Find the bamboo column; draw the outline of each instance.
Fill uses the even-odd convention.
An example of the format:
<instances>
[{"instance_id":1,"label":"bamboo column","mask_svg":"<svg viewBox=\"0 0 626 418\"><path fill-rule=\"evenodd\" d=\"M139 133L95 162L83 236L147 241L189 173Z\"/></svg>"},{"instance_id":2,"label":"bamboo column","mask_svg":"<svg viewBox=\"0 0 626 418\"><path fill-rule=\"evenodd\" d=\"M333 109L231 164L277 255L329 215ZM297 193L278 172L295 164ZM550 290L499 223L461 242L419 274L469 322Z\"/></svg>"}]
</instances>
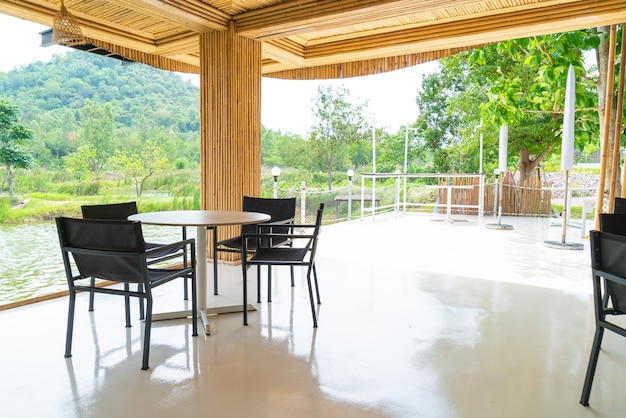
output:
<instances>
[{"instance_id":1,"label":"bamboo column","mask_svg":"<svg viewBox=\"0 0 626 418\"><path fill-rule=\"evenodd\" d=\"M617 111L616 133L617 143L619 144L623 130L622 121L622 114L624 98L624 88L626 73L626 23L622 23L622 40L621 51L620 74L619 94L618 97L620 99L618 104ZM626 197L626 168L624 168L622 172L622 184L620 197Z\"/></svg>"},{"instance_id":2,"label":"bamboo column","mask_svg":"<svg viewBox=\"0 0 626 418\"><path fill-rule=\"evenodd\" d=\"M610 31L609 52L607 74L607 81L605 107L603 125L603 135L601 141L601 163L596 210L595 228L599 230L599 214L604 212L604 189L606 182L606 177L607 161L610 151L608 146L609 136L611 110L611 104L613 99L614 77L614 71L616 44L616 25L612 25Z\"/></svg>"},{"instance_id":3,"label":"bamboo column","mask_svg":"<svg viewBox=\"0 0 626 418\"><path fill-rule=\"evenodd\" d=\"M261 183L261 43L236 35L232 21L228 31L218 31L202 34L200 41L200 54L201 170L201 204L203 209L214 210L241 210L244 195L260 197ZM219 231L219 239L238 234L239 227L221 227Z\"/></svg>"},{"instance_id":4,"label":"bamboo column","mask_svg":"<svg viewBox=\"0 0 626 418\"><path fill-rule=\"evenodd\" d=\"M619 79L618 96L615 119L614 130L614 142L612 166L612 174L609 197L609 213L614 213L614 202L616 195L616 190L620 157L620 141L622 129L622 112L624 100L624 73L626 66L626 62L624 58L626 55L626 34L624 31L624 24L622 24L621 54L619 74ZM623 183L620 192L620 196L624 196L624 186Z\"/></svg>"}]
</instances>

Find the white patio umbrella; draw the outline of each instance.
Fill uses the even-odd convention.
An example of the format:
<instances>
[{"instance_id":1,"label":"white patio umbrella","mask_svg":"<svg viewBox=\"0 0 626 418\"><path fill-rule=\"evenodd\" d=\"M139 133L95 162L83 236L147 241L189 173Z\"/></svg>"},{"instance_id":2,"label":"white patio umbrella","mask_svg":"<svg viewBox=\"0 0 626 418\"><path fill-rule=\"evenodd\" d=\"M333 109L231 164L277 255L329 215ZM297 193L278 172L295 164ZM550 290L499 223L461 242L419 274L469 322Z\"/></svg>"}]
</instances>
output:
<instances>
[{"instance_id":1,"label":"white patio umbrella","mask_svg":"<svg viewBox=\"0 0 626 418\"><path fill-rule=\"evenodd\" d=\"M486 224L486 228L495 229L508 230L513 229L513 225L502 224L501 220L502 214L502 186L505 173L506 173L508 161L508 125L502 125L500 129L499 138L499 152L498 171L496 177L495 203L497 206L497 214L498 220L497 224ZM498 184L498 175L500 177L500 181Z\"/></svg>"},{"instance_id":2,"label":"white patio umbrella","mask_svg":"<svg viewBox=\"0 0 626 418\"><path fill-rule=\"evenodd\" d=\"M576 243L566 243L566 234L568 219L568 203L568 196L569 170L573 169L574 147L574 124L575 118L576 84L574 67L570 64L568 72L564 108L564 114L562 140L561 169L565 171L564 202L562 217L562 230L560 243L556 243L552 241L546 241L546 244L560 248L571 249L583 249L582 244Z\"/></svg>"}]
</instances>

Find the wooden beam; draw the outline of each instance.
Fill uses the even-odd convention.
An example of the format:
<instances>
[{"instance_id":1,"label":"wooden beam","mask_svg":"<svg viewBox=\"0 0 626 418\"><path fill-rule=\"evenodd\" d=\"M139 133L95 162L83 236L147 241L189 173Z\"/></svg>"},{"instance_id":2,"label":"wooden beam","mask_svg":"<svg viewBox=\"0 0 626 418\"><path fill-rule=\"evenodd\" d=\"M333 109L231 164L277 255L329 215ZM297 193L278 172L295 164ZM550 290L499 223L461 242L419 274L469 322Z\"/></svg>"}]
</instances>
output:
<instances>
[{"instance_id":1,"label":"wooden beam","mask_svg":"<svg viewBox=\"0 0 626 418\"><path fill-rule=\"evenodd\" d=\"M229 15L200 1L194 0L177 1L169 0L107 0L111 3L133 10L137 10L152 16L157 16L165 21L184 27L185 29L194 31L200 33L215 30L226 30L230 19Z\"/></svg>"},{"instance_id":2,"label":"wooden beam","mask_svg":"<svg viewBox=\"0 0 626 418\"><path fill-rule=\"evenodd\" d=\"M296 67L302 67L306 66L304 55L304 48L299 44L288 39L282 39L276 40L267 41L262 43L262 52L264 58L273 60L291 66L291 68Z\"/></svg>"},{"instance_id":3,"label":"wooden beam","mask_svg":"<svg viewBox=\"0 0 626 418\"><path fill-rule=\"evenodd\" d=\"M490 15L505 15L523 10L535 10L549 6L569 7L571 3L587 3L587 0L546 0L515 5L505 5L501 2L482 2L474 0L424 0L420 1L410 0L303 0L283 3L277 5L236 15L232 18L236 22L238 34L262 41L296 35L339 28L347 26L365 25L397 18L406 18L404 25L412 20L428 24L441 23L452 20L462 20ZM393 27L393 23L388 23L377 27ZM361 27L359 32L368 30Z\"/></svg>"},{"instance_id":4,"label":"wooden beam","mask_svg":"<svg viewBox=\"0 0 626 418\"><path fill-rule=\"evenodd\" d=\"M504 19L500 16L492 16L419 28L402 30L328 43L323 43L305 48L305 61L308 66L324 65L333 63L353 61L452 48L476 45L536 35L567 31L620 23L626 20L626 8L623 0L577 2L574 7L571 3L567 7L555 6L544 9L540 14L536 10L522 11L510 14Z\"/></svg>"}]
</instances>

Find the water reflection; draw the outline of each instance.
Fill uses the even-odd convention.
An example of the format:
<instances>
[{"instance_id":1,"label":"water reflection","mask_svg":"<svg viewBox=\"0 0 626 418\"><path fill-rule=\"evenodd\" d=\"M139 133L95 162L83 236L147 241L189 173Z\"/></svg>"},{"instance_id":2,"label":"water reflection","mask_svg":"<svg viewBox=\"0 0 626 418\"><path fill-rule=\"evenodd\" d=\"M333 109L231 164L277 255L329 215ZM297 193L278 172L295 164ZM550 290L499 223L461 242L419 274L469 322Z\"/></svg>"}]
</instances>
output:
<instances>
[{"instance_id":1,"label":"water reflection","mask_svg":"<svg viewBox=\"0 0 626 418\"><path fill-rule=\"evenodd\" d=\"M0 304L49 294L67 289L66 282L56 228L54 221L44 223L8 225L0 225L0 251L2 255L0 259ZM160 227L143 225L145 239L154 242L172 242L181 239L181 228ZM195 228L188 228L188 234L189 238L195 237Z\"/></svg>"}]
</instances>

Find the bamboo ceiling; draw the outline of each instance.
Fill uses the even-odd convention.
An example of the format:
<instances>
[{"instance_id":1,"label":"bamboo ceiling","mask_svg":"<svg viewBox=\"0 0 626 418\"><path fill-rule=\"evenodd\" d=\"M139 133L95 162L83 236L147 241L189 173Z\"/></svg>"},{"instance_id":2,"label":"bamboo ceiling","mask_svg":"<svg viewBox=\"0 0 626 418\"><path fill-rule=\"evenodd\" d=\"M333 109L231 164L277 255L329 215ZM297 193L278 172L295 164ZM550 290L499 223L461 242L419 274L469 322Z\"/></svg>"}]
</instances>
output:
<instances>
[{"instance_id":1,"label":"bamboo ceiling","mask_svg":"<svg viewBox=\"0 0 626 418\"><path fill-rule=\"evenodd\" d=\"M262 43L262 72L264 76L297 79L334 78L374 74L421 63L485 44L508 39L626 22L626 0L317 0L64 0L66 8L78 18L84 35L92 44L103 47L128 58L160 68L195 73L199 72L199 34L214 31L225 31L232 21L237 34ZM54 15L60 8L61 0L0 0L0 12L51 26Z\"/></svg>"}]
</instances>

